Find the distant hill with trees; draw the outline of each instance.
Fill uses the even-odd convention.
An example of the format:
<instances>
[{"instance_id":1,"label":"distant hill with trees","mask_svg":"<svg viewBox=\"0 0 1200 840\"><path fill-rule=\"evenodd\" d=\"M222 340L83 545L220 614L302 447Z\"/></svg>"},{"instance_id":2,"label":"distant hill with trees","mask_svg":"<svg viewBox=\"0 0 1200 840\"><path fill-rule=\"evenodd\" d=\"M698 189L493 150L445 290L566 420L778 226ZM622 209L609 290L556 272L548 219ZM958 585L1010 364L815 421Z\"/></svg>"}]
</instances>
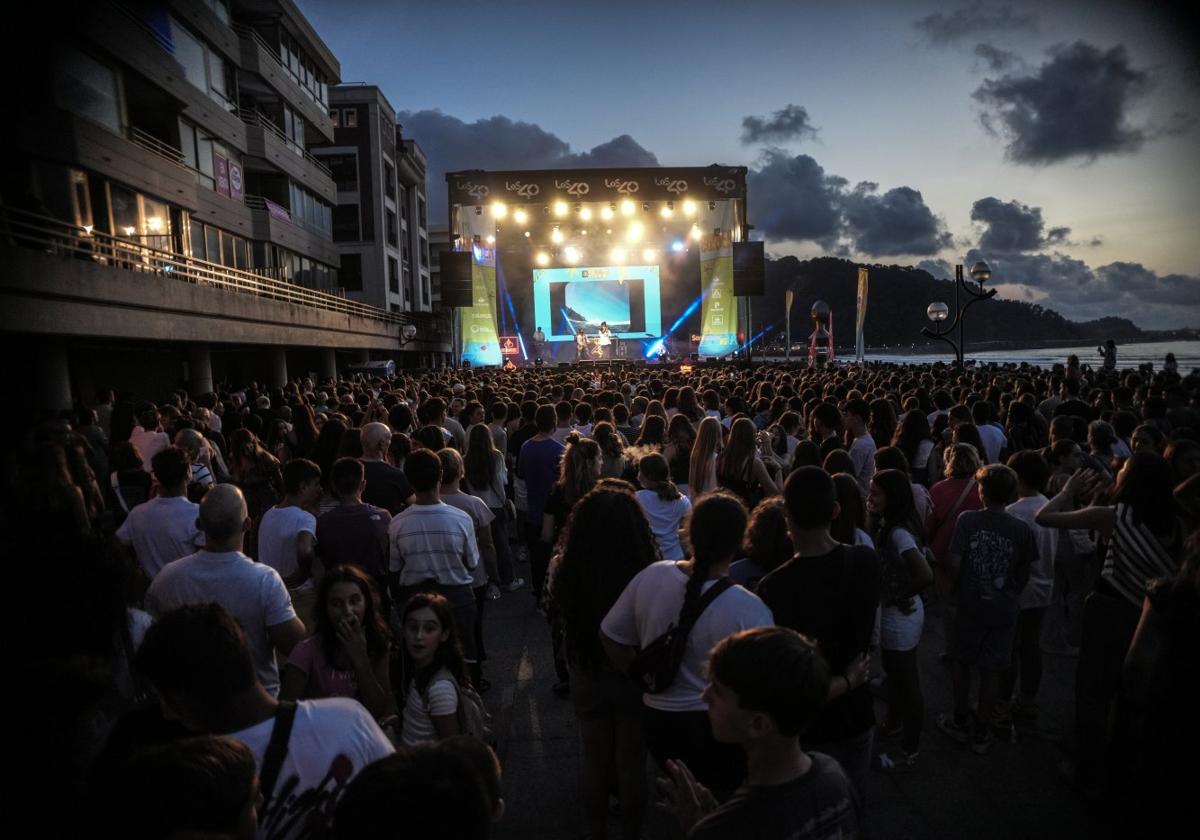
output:
<instances>
[{"instance_id":1,"label":"distant hill with trees","mask_svg":"<svg viewBox=\"0 0 1200 840\"><path fill-rule=\"evenodd\" d=\"M781 332L784 327L782 312L785 293L789 288L796 293L792 313L793 341L800 341L811 333L810 307L814 301L825 300L834 312L834 334L839 347L853 344L859 262L827 257L803 260L791 256L766 260L765 295L754 300L755 333L769 324ZM1146 334L1127 318L1110 317L1084 322L1070 321L1054 310L1032 302L994 298L973 305L967 315L968 340L972 345L987 344L1033 345L1039 342L1090 342L1113 338L1119 342L1143 339ZM931 325L925 313L929 303L940 300L954 308L954 282L936 279L923 269L894 265L869 265L870 279L869 303L864 331L869 346L920 346L928 342L919 334L922 327Z\"/></svg>"}]
</instances>

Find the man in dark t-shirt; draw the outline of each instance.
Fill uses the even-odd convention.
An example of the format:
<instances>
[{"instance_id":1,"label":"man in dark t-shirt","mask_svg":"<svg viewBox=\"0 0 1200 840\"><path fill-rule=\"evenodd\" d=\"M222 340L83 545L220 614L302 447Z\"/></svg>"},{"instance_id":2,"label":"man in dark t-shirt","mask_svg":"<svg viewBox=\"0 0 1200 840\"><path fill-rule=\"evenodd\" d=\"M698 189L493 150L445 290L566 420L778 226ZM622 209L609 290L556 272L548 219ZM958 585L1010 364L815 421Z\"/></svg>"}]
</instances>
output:
<instances>
[{"instance_id":1,"label":"man in dark t-shirt","mask_svg":"<svg viewBox=\"0 0 1200 840\"><path fill-rule=\"evenodd\" d=\"M389 551L388 528L392 517L386 509L362 502L362 492L366 484L362 462L352 458L340 458L331 469L330 488L339 502L338 506L319 516L316 523L317 555L325 569L342 564L357 565L370 575L378 585L380 598L386 600Z\"/></svg>"},{"instance_id":2,"label":"man in dark t-shirt","mask_svg":"<svg viewBox=\"0 0 1200 840\"><path fill-rule=\"evenodd\" d=\"M363 450L362 462L366 478L366 488L362 495L364 502L386 509L393 516L405 509L412 502L413 490L403 471L386 462L385 456L391 442L391 429L384 424L372 422L364 426L361 435Z\"/></svg>"},{"instance_id":3,"label":"man in dark t-shirt","mask_svg":"<svg viewBox=\"0 0 1200 840\"><path fill-rule=\"evenodd\" d=\"M791 473L783 490L796 556L760 580L758 594L774 614L777 625L789 627L815 640L834 674L829 700L804 735L808 745L839 760L856 789L860 800L865 800L865 783L871 755L874 725L873 699L867 686L853 677L862 666L871 641L881 585L881 566L877 553L868 547L840 545L828 532L838 508L832 478L818 467L803 467Z\"/></svg>"},{"instance_id":4,"label":"man in dark t-shirt","mask_svg":"<svg viewBox=\"0 0 1200 840\"><path fill-rule=\"evenodd\" d=\"M859 835L860 803L852 785L836 760L822 753L805 751L798 737L825 702L830 689L830 671L814 642L789 629L775 626L754 628L734 634L715 645L709 659L710 683L704 694L714 737L720 742L741 744L747 755L747 781L721 806L680 761L667 762L671 778L663 783L673 812L691 840L751 840L853 838Z\"/></svg>"}]
</instances>

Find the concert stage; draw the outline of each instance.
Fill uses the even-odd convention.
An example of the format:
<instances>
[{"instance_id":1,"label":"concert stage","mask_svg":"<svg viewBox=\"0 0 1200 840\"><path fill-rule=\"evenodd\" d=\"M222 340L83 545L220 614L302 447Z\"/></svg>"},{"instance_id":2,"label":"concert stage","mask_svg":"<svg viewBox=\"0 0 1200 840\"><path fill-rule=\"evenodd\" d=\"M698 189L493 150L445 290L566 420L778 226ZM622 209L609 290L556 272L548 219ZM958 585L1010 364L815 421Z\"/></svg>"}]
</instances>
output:
<instances>
[{"instance_id":1,"label":"concert stage","mask_svg":"<svg viewBox=\"0 0 1200 840\"><path fill-rule=\"evenodd\" d=\"M739 294L750 293L735 288L735 250L741 251L746 229L746 168L714 166L705 168L650 168L500 172L466 171L447 174L452 252L442 255L442 303L461 308L460 356L474 365L531 364L539 355L547 365L592 360L602 350L615 362L652 359L664 353L677 356L725 356L739 350ZM601 339L601 324L607 324L609 335Z\"/></svg>"}]
</instances>

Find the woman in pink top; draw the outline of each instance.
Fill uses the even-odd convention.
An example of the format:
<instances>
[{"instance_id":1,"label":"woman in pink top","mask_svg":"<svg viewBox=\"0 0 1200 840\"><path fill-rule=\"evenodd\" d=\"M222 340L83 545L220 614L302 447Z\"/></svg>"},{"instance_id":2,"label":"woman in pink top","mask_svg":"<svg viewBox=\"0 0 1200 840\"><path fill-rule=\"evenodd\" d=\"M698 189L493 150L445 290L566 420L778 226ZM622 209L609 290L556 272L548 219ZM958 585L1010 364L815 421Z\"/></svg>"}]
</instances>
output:
<instances>
[{"instance_id":1,"label":"woman in pink top","mask_svg":"<svg viewBox=\"0 0 1200 840\"><path fill-rule=\"evenodd\" d=\"M390 683L389 670L390 632L380 612L373 581L357 566L341 565L328 570L318 590L315 632L292 650L282 678L280 700L315 699L329 697L349 697L359 700L378 721L396 714L396 706Z\"/></svg>"},{"instance_id":2,"label":"woman in pink top","mask_svg":"<svg viewBox=\"0 0 1200 840\"><path fill-rule=\"evenodd\" d=\"M952 638L954 603L951 594L951 582L947 571L948 551L959 515L964 511L974 511L983 508L973 475L981 466L981 460L975 447L967 443L955 443L945 449L946 478L933 485L929 491L932 509L925 523L925 532L935 559L935 586L942 602L942 614L946 640Z\"/></svg>"}]
</instances>

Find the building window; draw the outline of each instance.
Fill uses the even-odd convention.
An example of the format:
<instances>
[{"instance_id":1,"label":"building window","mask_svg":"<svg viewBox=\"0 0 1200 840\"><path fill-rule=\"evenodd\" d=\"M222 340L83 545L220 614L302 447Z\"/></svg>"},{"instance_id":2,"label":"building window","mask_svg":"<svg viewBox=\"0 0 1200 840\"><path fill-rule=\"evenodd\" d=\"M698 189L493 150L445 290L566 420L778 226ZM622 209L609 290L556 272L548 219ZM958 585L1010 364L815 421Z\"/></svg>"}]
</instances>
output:
<instances>
[{"instance_id":1,"label":"building window","mask_svg":"<svg viewBox=\"0 0 1200 840\"><path fill-rule=\"evenodd\" d=\"M418 224L420 228L427 228L426 207L426 203L423 196L419 196L417 204L418 208Z\"/></svg>"},{"instance_id":2,"label":"building window","mask_svg":"<svg viewBox=\"0 0 1200 840\"><path fill-rule=\"evenodd\" d=\"M386 229L387 243L395 247L398 243L397 220L396 214L389 210L386 213Z\"/></svg>"},{"instance_id":3,"label":"building window","mask_svg":"<svg viewBox=\"0 0 1200 840\"><path fill-rule=\"evenodd\" d=\"M400 293L398 266L396 259L389 257L387 260L389 289L392 293L396 294Z\"/></svg>"},{"instance_id":4,"label":"building window","mask_svg":"<svg viewBox=\"0 0 1200 840\"><path fill-rule=\"evenodd\" d=\"M344 109L342 117L342 123L345 128L357 128L358 124L358 114L357 109Z\"/></svg>"},{"instance_id":5,"label":"building window","mask_svg":"<svg viewBox=\"0 0 1200 840\"><path fill-rule=\"evenodd\" d=\"M396 197L396 179L395 168L388 162L384 160L384 189L386 197L394 200Z\"/></svg>"},{"instance_id":6,"label":"building window","mask_svg":"<svg viewBox=\"0 0 1200 840\"><path fill-rule=\"evenodd\" d=\"M344 204L333 207L333 224L332 237L334 242L358 242L361 238L359 204Z\"/></svg>"},{"instance_id":7,"label":"building window","mask_svg":"<svg viewBox=\"0 0 1200 840\"><path fill-rule=\"evenodd\" d=\"M389 310L394 313L398 313L402 312L402 308L401 308L400 304L394 302L389 304Z\"/></svg>"},{"instance_id":8,"label":"building window","mask_svg":"<svg viewBox=\"0 0 1200 840\"><path fill-rule=\"evenodd\" d=\"M188 81L230 111L237 110L230 93L228 72L224 60L174 18L171 17L171 35L174 47L173 54L176 59L183 67Z\"/></svg>"},{"instance_id":9,"label":"building window","mask_svg":"<svg viewBox=\"0 0 1200 840\"><path fill-rule=\"evenodd\" d=\"M345 192L357 192L359 188L358 177L358 156L354 153L346 154L329 154L321 155L320 160L330 169L337 190Z\"/></svg>"},{"instance_id":10,"label":"building window","mask_svg":"<svg viewBox=\"0 0 1200 840\"><path fill-rule=\"evenodd\" d=\"M422 299L424 305L429 305L430 301L430 283L429 278L425 277L422 281Z\"/></svg>"},{"instance_id":11,"label":"building window","mask_svg":"<svg viewBox=\"0 0 1200 840\"><path fill-rule=\"evenodd\" d=\"M422 236L419 241L419 253L421 266L428 269L429 263L429 252L427 240Z\"/></svg>"},{"instance_id":12,"label":"building window","mask_svg":"<svg viewBox=\"0 0 1200 840\"><path fill-rule=\"evenodd\" d=\"M342 254L338 274L339 285L346 291L362 291L362 259L360 254Z\"/></svg>"},{"instance_id":13,"label":"building window","mask_svg":"<svg viewBox=\"0 0 1200 840\"><path fill-rule=\"evenodd\" d=\"M55 102L63 109L100 124L117 134L122 132L122 122L117 76L113 70L88 56L68 47L64 47L56 63L53 85Z\"/></svg>"},{"instance_id":14,"label":"building window","mask_svg":"<svg viewBox=\"0 0 1200 840\"><path fill-rule=\"evenodd\" d=\"M334 128L340 127L340 109L330 109L329 114Z\"/></svg>"}]
</instances>

